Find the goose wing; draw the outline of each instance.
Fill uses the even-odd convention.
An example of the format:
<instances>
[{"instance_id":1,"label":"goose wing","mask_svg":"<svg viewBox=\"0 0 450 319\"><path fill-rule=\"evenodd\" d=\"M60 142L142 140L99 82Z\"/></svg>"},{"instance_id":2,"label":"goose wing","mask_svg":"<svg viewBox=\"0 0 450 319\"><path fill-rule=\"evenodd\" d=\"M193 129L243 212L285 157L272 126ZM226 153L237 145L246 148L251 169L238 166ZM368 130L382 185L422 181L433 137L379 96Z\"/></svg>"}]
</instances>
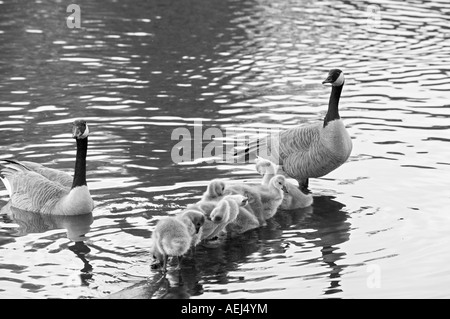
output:
<instances>
[{"instance_id":1,"label":"goose wing","mask_svg":"<svg viewBox=\"0 0 450 319\"><path fill-rule=\"evenodd\" d=\"M11 168L12 165L16 170L26 170L33 171L43 176L49 180L57 183L65 187L71 187L73 182L73 177L69 174L65 172L55 169L46 167L41 164L33 162L27 161L5 160Z\"/></svg>"},{"instance_id":2,"label":"goose wing","mask_svg":"<svg viewBox=\"0 0 450 319\"><path fill-rule=\"evenodd\" d=\"M3 178L7 180L10 188L11 204L15 207L26 211L46 213L51 211L54 207L63 197L69 193L70 189L48 179L36 172L27 170L19 171L10 168L6 168L1 171Z\"/></svg>"},{"instance_id":3,"label":"goose wing","mask_svg":"<svg viewBox=\"0 0 450 319\"><path fill-rule=\"evenodd\" d=\"M256 140L250 142L242 154L237 154L239 159L244 155L246 160L250 160L259 156L269 160L276 164L283 166L288 162L290 157L293 155L298 158L305 156L310 150L312 145L318 143L320 136L320 129L321 123L313 124L312 125L300 126L285 130L276 135L272 135Z\"/></svg>"}]
</instances>

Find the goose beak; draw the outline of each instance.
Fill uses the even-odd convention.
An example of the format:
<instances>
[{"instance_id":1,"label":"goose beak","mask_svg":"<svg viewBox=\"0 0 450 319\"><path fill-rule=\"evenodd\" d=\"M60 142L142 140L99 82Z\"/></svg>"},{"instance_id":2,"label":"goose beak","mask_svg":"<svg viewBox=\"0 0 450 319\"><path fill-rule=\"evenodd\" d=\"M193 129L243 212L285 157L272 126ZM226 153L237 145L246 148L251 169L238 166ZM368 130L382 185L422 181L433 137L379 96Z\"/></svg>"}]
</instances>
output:
<instances>
[{"instance_id":1,"label":"goose beak","mask_svg":"<svg viewBox=\"0 0 450 319\"><path fill-rule=\"evenodd\" d=\"M331 83L333 82L332 78L333 77L329 76L322 82L322 84Z\"/></svg>"},{"instance_id":2,"label":"goose beak","mask_svg":"<svg viewBox=\"0 0 450 319\"><path fill-rule=\"evenodd\" d=\"M288 191L285 185L284 186L283 184L282 189L284 192L285 193L286 193L287 195Z\"/></svg>"},{"instance_id":3,"label":"goose beak","mask_svg":"<svg viewBox=\"0 0 450 319\"><path fill-rule=\"evenodd\" d=\"M72 130L72 137L75 138L79 139L88 137L89 133L89 128L86 123L82 124L77 123L73 125Z\"/></svg>"},{"instance_id":4,"label":"goose beak","mask_svg":"<svg viewBox=\"0 0 450 319\"><path fill-rule=\"evenodd\" d=\"M197 235L199 231L201 227L202 226L197 226L195 227L196 231L196 233Z\"/></svg>"},{"instance_id":5,"label":"goose beak","mask_svg":"<svg viewBox=\"0 0 450 319\"><path fill-rule=\"evenodd\" d=\"M82 135L82 134L77 126L74 126L72 130L72 138L77 138Z\"/></svg>"}]
</instances>

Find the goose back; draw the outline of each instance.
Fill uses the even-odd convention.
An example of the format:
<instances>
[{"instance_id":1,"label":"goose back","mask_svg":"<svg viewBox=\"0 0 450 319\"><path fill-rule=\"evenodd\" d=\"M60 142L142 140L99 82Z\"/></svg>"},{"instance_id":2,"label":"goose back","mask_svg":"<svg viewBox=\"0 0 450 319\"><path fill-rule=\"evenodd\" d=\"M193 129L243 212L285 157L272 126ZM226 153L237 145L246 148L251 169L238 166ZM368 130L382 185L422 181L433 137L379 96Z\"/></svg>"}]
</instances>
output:
<instances>
[{"instance_id":1,"label":"goose back","mask_svg":"<svg viewBox=\"0 0 450 319\"><path fill-rule=\"evenodd\" d=\"M73 180L73 176L65 172L55 169L46 167L41 164L27 161L21 161L17 163L22 165L35 172L43 176L49 180L58 183L63 186L69 188L72 186Z\"/></svg>"}]
</instances>

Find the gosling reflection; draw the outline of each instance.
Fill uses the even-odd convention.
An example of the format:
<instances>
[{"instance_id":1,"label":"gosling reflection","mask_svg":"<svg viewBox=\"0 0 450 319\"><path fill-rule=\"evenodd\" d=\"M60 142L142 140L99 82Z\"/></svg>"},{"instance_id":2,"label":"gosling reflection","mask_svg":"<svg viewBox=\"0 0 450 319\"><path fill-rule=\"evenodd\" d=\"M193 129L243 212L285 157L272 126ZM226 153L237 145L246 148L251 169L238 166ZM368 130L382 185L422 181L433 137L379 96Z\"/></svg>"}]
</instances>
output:
<instances>
[{"instance_id":1,"label":"gosling reflection","mask_svg":"<svg viewBox=\"0 0 450 319\"><path fill-rule=\"evenodd\" d=\"M153 297L157 299L190 299L191 295L189 287L183 280L183 272L180 270L174 273L172 272L166 275L162 280L161 287Z\"/></svg>"},{"instance_id":2,"label":"gosling reflection","mask_svg":"<svg viewBox=\"0 0 450 319\"><path fill-rule=\"evenodd\" d=\"M301 237L320 249L321 256L307 262L324 264L328 267L328 272L319 274L328 278L327 286L322 289L325 295L341 292L341 274L345 266L340 261L345 257L345 253L339 250L339 245L349 240L350 223L346 222L348 214L342 209L345 205L335 200L330 196L315 196L313 206L286 211L281 210L272 218L268 220L266 226L251 230L232 238L227 238L222 245L212 248L205 247L201 245L197 246L194 254L186 257L181 264L179 269L170 268L166 275L162 276L158 270L152 270L150 278L144 282L111 295L107 298L188 298L195 295L203 295L205 286L223 284L223 290L214 290L215 293L228 293L226 284L230 282L245 282L246 278L233 276L229 274L238 271L243 264L251 264L257 258L259 262L273 259L274 253L283 255L291 245L298 245L298 241L282 235L289 229L290 235L297 230L295 238ZM312 230L307 232L301 231L305 229Z\"/></svg>"},{"instance_id":3,"label":"gosling reflection","mask_svg":"<svg viewBox=\"0 0 450 319\"><path fill-rule=\"evenodd\" d=\"M342 270L346 267L339 262L347 255L339 249L341 244L349 240L350 224L347 220L347 212L341 209L346 206L337 201L331 196L315 196L313 206L291 210L279 210L275 216L267 221L266 226L242 234L236 238L228 238L222 246L211 249L202 247L197 249L195 256L196 269L195 278L204 285L211 283L226 284L230 281L245 281L245 278L233 278L228 274L237 270L244 263L251 263L257 255L258 260L264 261L272 259L274 253L282 255L286 252L290 245L298 245L297 241L292 241L287 237L282 236L287 229L291 232L297 230L295 238L301 237L320 249L321 256L309 262L324 263L329 270L320 276L328 276L328 285L322 289L325 295L337 293L342 291L340 282ZM303 232L302 229L311 229L311 232ZM183 276L185 282L187 276Z\"/></svg>"}]
</instances>

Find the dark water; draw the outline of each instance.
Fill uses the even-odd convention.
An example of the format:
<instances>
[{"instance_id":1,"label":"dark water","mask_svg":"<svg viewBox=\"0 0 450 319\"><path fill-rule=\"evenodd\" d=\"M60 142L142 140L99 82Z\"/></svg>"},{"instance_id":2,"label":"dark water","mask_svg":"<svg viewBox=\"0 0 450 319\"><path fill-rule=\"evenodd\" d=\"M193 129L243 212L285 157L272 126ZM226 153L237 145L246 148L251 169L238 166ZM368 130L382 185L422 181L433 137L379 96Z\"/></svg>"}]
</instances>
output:
<instances>
[{"instance_id":1,"label":"dark water","mask_svg":"<svg viewBox=\"0 0 450 319\"><path fill-rule=\"evenodd\" d=\"M91 132L88 156L88 183L96 205L93 215L69 219L37 216L18 212L0 217L0 298L86 298L103 297L144 281L148 297L257 298L400 298L449 297L450 193L450 123L450 4L446 1L404 1L362 2L237 0L219 1L77 1L81 9L81 29L69 29L66 24L68 2L1 0L0 11L0 158L26 159L71 172L76 148L70 136L70 123L75 117L87 119ZM253 166L193 160L182 164L173 163L170 153L177 142L170 137L176 128L199 128L241 129L255 133L260 127L282 129L323 119L330 89L320 84L330 68L342 68L347 76L339 111L353 140L353 154L346 164L323 178L309 181L316 201L312 207L292 212L279 212L267 227L253 231L216 249L198 248L193 258L187 258L180 273L172 270L166 280L157 282L159 274L150 270L148 251L151 233L158 219L197 200L211 178L256 179ZM1 207L8 201L6 190L0 187Z\"/></svg>"}]
</instances>

